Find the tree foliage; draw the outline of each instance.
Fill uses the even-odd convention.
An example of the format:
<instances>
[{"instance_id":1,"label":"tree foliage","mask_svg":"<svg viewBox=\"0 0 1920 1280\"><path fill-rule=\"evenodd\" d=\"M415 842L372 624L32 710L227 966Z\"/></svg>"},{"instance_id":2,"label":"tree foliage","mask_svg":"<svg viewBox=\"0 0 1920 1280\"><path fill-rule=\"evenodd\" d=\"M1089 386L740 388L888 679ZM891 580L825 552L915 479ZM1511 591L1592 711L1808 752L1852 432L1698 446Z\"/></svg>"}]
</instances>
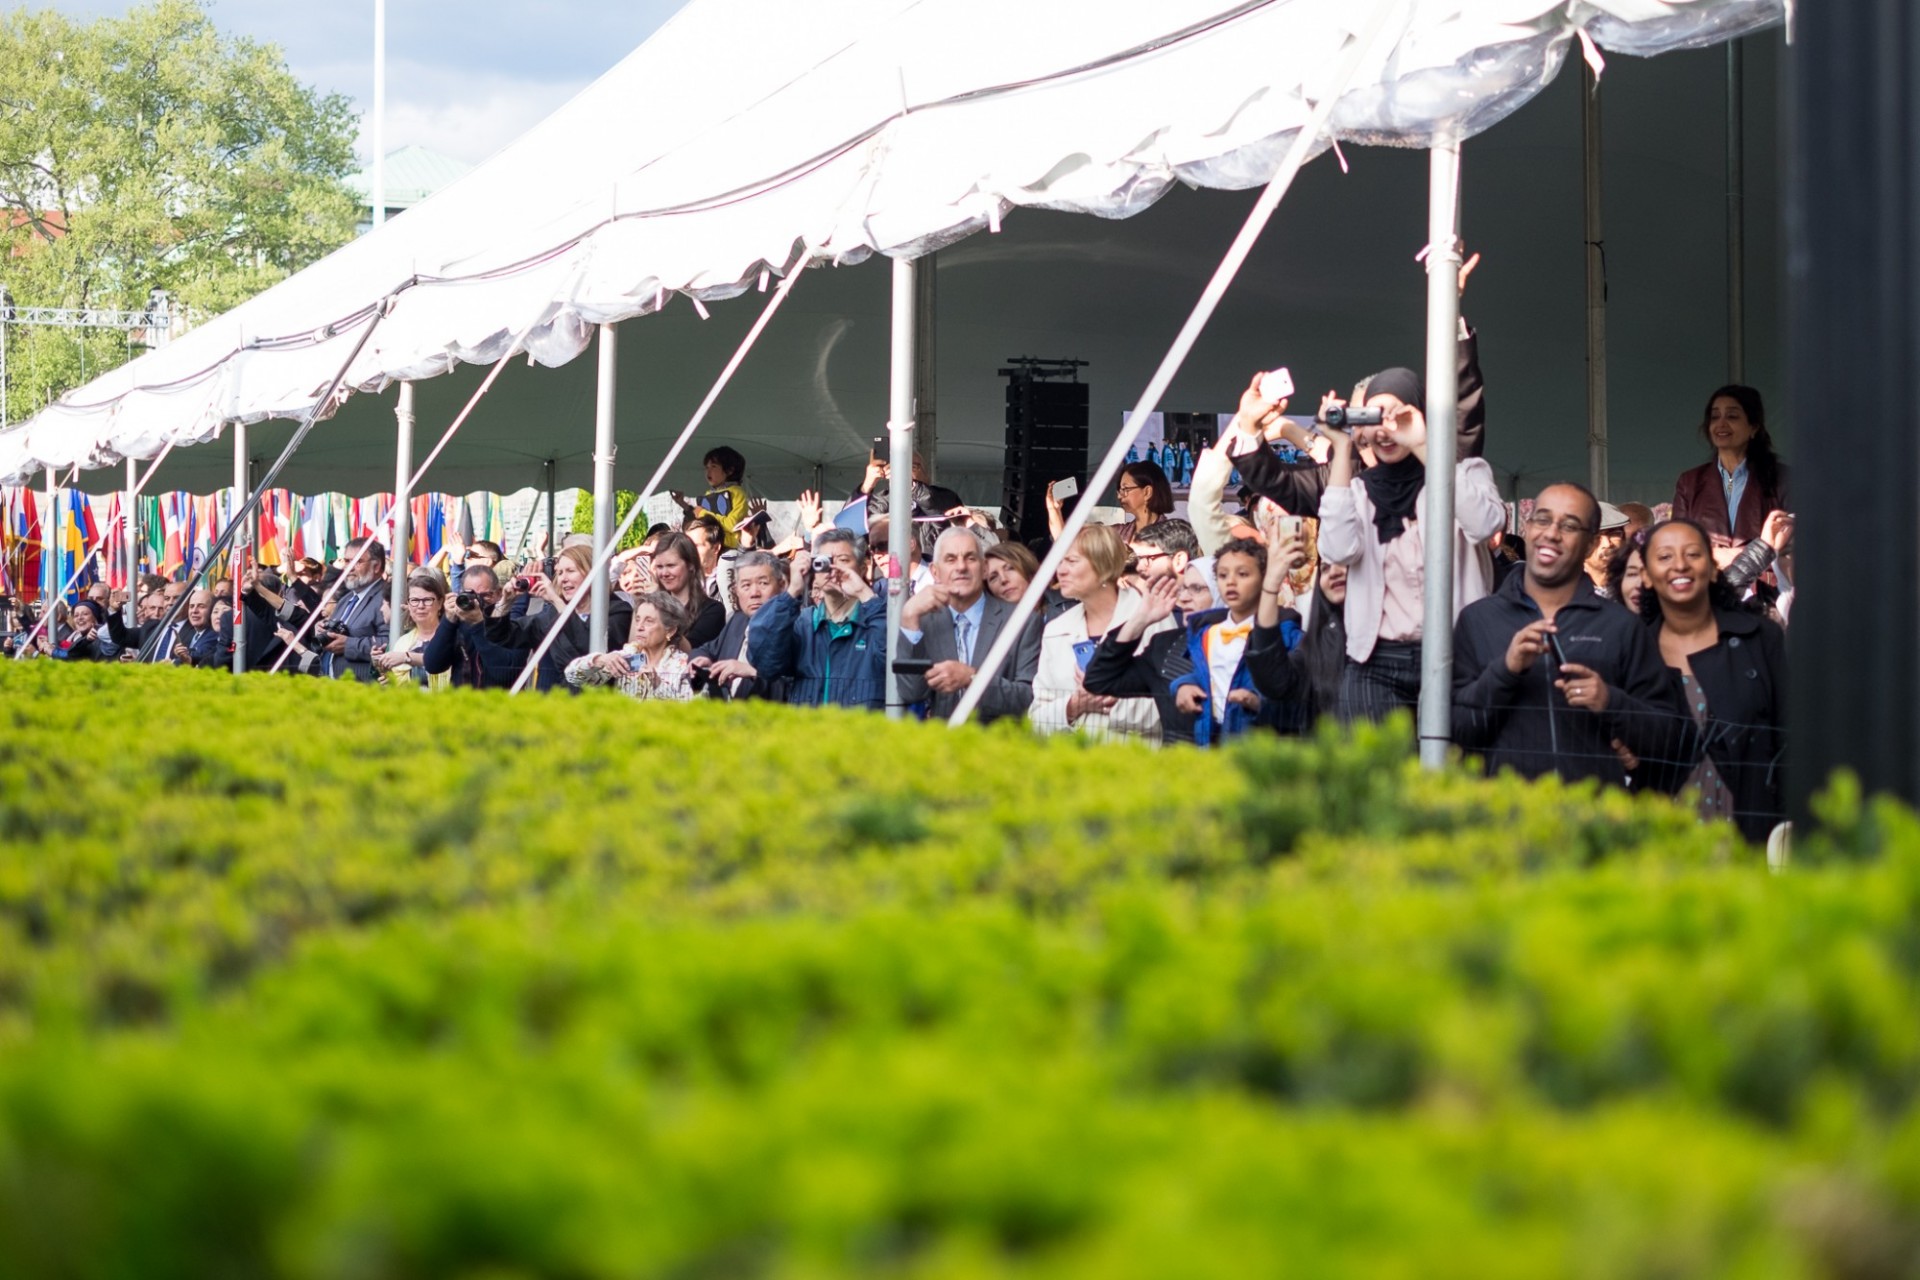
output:
<instances>
[{"instance_id":1,"label":"tree foliage","mask_svg":"<svg viewBox=\"0 0 1920 1280\"><path fill-rule=\"evenodd\" d=\"M354 116L347 98L319 93L295 80L278 47L222 36L197 0L159 0L120 17L81 22L51 10L0 15L0 205L6 209L7 252L4 281L18 306L143 308L152 290L165 289L179 306L207 314L226 310L343 244L353 235L358 202L343 181L353 169ZM135 353L119 331L10 331L10 419L24 416L53 396Z\"/></svg>"}]
</instances>

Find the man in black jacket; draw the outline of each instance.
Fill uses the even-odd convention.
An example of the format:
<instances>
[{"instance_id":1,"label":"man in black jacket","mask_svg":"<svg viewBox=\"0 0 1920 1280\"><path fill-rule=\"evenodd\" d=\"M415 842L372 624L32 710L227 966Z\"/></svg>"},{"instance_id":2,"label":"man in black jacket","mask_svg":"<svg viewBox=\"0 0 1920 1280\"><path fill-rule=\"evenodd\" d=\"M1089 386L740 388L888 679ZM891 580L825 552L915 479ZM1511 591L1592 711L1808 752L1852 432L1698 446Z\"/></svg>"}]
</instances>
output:
<instances>
[{"instance_id":1,"label":"man in black jacket","mask_svg":"<svg viewBox=\"0 0 1920 1280\"><path fill-rule=\"evenodd\" d=\"M488 614L495 611L503 596L495 569L477 563L467 566L462 576L461 594L474 597L477 607L462 611L457 595L448 599L440 627L427 642L423 656L426 673L434 676L451 670L455 687L510 689L525 665L528 649L503 646L489 638L487 627Z\"/></svg>"},{"instance_id":2,"label":"man in black jacket","mask_svg":"<svg viewBox=\"0 0 1920 1280\"><path fill-rule=\"evenodd\" d=\"M1598 535L1599 502L1585 487L1565 482L1542 491L1523 531L1527 553L1522 572L1510 574L1497 592L1463 609L1455 626L1452 737L1457 746L1484 757L1489 773L1507 766L1529 778L1551 772L1569 780L1594 777L1623 786L1631 775L1636 789L1674 790L1691 725L1648 627L1638 616L1596 594L1582 566Z\"/></svg>"}]
</instances>

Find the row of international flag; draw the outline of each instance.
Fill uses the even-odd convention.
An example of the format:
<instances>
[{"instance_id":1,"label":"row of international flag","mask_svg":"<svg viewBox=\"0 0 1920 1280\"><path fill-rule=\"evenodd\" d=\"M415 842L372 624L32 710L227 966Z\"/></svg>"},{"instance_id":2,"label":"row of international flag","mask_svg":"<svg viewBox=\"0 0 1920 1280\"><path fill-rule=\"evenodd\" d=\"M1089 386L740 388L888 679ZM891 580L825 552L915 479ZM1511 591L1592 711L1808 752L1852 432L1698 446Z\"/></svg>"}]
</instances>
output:
<instances>
[{"instance_id":1,"label":"row of international flag","mask_svg":"<svg viewBox=\"0 0 1920 1280\"><path fill-rule=\"evenodd\" d=\"M123 494L93 496L74 490L55 490L51 511L45 490L0 485L0 593L35 601L73 580L70 599L102 579L115 589L126 587L127 553ZM391 493L355 498L336 493L304 496L274 489L263 496L254 560L275 567L308 557L330 564L346 542L371 533L389 543L386 519L394 504ZM223 490L203 497L180 492L138 496L141 570L172 578L203 567L234 512L233 493ZM505 534L502 498L494 493L455 495L431 493L412 497L410 562L427 565L456 541L463 546L480 538L500 542ZM213 566L215 574L225 573L229 556L223 554Z\"/></svg>"}]
</instances>

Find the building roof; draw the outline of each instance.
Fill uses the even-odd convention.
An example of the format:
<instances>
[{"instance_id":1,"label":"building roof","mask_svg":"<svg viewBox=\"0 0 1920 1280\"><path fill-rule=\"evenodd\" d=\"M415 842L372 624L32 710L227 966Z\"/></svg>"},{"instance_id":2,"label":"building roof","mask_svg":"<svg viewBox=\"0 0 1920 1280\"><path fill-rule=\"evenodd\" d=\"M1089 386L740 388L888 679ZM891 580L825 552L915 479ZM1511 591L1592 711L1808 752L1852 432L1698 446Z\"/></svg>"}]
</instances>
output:
<instances>
[{"instance_id":1,"label":"building roof","mask_svg":"<svg viewBox=\"0 0 1920 1280\"><path fill-rule=\"evenodd\" d=\"M474 166L469 163L417 145L409 145L387 153L385 165L385 202L388 209L403 209L418 204L470 171ZM348 184L365 206L371 207L373 182L371 169L359 171L348 179Z\"/></svg>"}]
</instances>

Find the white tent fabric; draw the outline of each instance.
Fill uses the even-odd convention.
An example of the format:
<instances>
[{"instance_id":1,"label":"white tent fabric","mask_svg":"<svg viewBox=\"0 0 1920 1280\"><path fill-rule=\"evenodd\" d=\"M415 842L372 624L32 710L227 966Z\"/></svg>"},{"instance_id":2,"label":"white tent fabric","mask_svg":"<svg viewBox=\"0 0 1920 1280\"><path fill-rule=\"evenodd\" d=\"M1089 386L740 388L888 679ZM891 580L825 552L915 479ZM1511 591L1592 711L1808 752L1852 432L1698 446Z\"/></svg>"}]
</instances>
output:
<instances>
[{"instance_id":1,"label":"white tent fabric","mask_svg":"<svg viewBox=\"0 0 1920 1280\"><path fill-rule=\"evenodd\" d=\"M1256 0L1049 0L694 0L659 33L559 112L438 196L182 339L81 387L0 439L0 478L17 483L43 468L96 468L217 437L226 422L300 417L315 404L366 327L387 311L343 383L362 393L500 358L515 333L539 319L527 347L537 363L561 365L585 348L595 324L648 314L682 292L708 301L732 297L801 262L852 263L878 252L914 257L991 226L1016 206L1130 216L1179 183L1236 190L1265 182L1307 115L1337 54L1380 3L1392 7L1400 35L1388 56L1364 68L1331 117L1337 139L1422 147L1439 131L1467 137L1496 123L1551 80L1583 32L1602 47L1642 55L1721 41L1781 22L1785 0Z\"/></svg>"}]
</instances>

